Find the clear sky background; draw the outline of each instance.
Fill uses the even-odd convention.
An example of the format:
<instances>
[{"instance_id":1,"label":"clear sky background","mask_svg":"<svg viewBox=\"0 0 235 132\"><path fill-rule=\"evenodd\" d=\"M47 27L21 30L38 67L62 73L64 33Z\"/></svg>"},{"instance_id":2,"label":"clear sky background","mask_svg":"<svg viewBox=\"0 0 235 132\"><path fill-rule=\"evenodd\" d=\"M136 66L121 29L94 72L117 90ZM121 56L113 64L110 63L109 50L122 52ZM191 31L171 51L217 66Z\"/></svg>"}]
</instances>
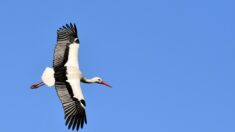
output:
<instances>
[{"instance_id":1,"label":"clear sky background","mask_svg":"<svg viewBox=\"0 0 235 132\"><path fill-rule=\"evenodd\" d=\"M44 68L52 65L53 53L56 41L56 30L65 23L73 22L77 24L80 38L80 66L83 73L88 77L99 76L112 85L113 89L95 84L90 85L82 84L83 91L86 99L88 123L81 132L235 132L235 64L234 60L235 54L235 0L112 0L4 0L0 4L0 31L1 87L0 132L68 132L67 127L65 126L63 109L54 89L44 86L36 90L31 90L30 85L39 81Z\"/></svg>"}]
</instances>

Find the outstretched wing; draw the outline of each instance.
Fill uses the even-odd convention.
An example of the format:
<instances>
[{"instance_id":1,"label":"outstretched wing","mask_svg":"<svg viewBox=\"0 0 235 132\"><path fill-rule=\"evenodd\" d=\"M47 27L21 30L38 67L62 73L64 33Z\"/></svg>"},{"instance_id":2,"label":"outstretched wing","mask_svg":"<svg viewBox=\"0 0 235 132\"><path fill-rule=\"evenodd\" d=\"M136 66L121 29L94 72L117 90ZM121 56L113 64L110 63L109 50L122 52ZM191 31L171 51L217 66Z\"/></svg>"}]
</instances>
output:
<instances>
[{"instance_id":1,"label":"outstretched wing","mask_svg":"<svg viewBox=\"0 0 235 132\"><path fill-rule=\"evenodd\" d=\"M75 97L74 96L73 91L70 84L67 82L56 82L56 85L55 83L57 93L63 105L64 110L65 114L66 125L68 125L68 130L69 128L70 130L71 126L73 131L76 127L77 132L81 126L82 129L85 121L86 124L87 122L85 108L85 101L82 99L80 100Z\"/></svg>"},{"instance_id":2,"label":"outstretched wing","mask_svg":"<svg viewBox=\"0 0 235 132\"><path fill-rule=\"evenodd\" d=\"M57 32L57 43L55 48L54 55L53 65L54 69L59 68L64 66L68 59L69 47L69 45L75 43L79 44L79 39L77 33L77 29L75 23L74 25L70 23L70 25L66 24L66 26L64 26L58 29Z\"/></svg>"},{"instance_id":3,"label":"outstretched wing","mask_svg":"<svg viewBox=\"0 0 235 132\"><path fill-rule=\"evenodd\" d=\"M79 128L83 128L84 123L87 123L86 115L85 110L85 101L81 90L80 83L80 76L78 67L76 64L77 68L72 65L77 63L77 53L79 41L77 34L77 32L76 25L70 24L71 25L66 24L66 26L64 26L57 31L57 43L54 54L53 68L54 68L55 85L58 96L60 99L64 109L65 115L66 124L70 130L70 128L79 130ZM73 63L68 63L68 62L72 62Z\"/></svg>"}]
</instances>

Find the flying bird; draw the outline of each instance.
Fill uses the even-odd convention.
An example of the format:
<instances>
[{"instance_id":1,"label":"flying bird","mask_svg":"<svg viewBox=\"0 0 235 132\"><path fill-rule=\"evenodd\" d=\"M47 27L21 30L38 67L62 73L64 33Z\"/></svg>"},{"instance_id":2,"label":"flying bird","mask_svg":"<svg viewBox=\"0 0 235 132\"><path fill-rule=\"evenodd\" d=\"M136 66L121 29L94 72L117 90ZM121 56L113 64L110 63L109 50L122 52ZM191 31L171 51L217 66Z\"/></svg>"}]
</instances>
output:
<instances>
[{"instance_id":1,"label":"flying bird","mask_svg":"<svg viewBox=\"0 0 235 132\"><path fill-rule=\"evenodd\" d=\"M41 77L41 82L32 85L30 88L35 89L46 84L49 88L55 86L56 91L59 98L62 104L64 111L66 123L65 123L69 130L71 127L73 131L76 128L77 131L84 126L87 122L86 114L85 109L86 105L85 101L80 84L81 82L90 84L91 83L96 83L105 85L111 88L109 84L105 82L99 77L95 77L88 79L84 76L80 70L78 60L78 55L80 43L77 32L77 29L75 24L70 23L63 26L57 30L57 43L54 51L53 68L46 67Z\"/></svg>"}]
</instances>

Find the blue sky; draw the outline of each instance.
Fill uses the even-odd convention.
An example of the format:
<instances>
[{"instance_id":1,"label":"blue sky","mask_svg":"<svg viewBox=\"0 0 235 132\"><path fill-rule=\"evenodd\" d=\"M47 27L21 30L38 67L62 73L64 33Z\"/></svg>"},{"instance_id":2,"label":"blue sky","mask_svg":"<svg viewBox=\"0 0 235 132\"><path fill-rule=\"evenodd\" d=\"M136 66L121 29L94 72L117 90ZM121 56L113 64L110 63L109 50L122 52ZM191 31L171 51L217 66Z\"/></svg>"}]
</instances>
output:
<instances>
[{"instance_id":1,"label":"blue sky","mask_svg":"<svg viewBox=\"0 0 235 132\"><path fill-rule=\"evenodd\" d=\"M235 64L234 60L235 54L235 25L234 8L235 2L231 0L199 0L195 1L183 0L120 0L116 1L104 0L89 1L85 0L39 0L9 0L0 2L0 26L1 50L0 54L1 64L1 88L0 131L9 132L21 131L26 132L63 132L68 131L64 124L64 115L62 107L54 89L45 86L36 90L29 89L31 84L40 81L41 74L46 66L51 66L53 53L56 41L56 29L66 23L73 22L77 23L80 40L80 68L87 77L100 76L114 87L112 89L94 84L90 85L82 84L83 91L86 99L88 122L82 132L165 132L235 132L235 125L235 95Z\"/></svg>"}]
</instances>

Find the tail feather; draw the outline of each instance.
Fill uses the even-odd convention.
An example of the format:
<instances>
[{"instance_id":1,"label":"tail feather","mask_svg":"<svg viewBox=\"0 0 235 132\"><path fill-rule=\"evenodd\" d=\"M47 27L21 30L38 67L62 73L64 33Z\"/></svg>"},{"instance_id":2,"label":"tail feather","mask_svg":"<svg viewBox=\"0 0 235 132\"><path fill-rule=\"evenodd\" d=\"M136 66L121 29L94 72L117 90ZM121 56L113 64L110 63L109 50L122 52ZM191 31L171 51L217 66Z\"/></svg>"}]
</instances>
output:
<instances>
[{"instance_id":1,"label":"tail feather","mask_svg":"<svg viewBox=\"0 0 235 132\"><path fill-rule=\"evenodd\" d=\"M44 83L49 87L53 86L55 83L54 75L54 71L53 68L46 67L46 68L43 73L41 78L43 82Z\"/></svg>"}]
</instances>

